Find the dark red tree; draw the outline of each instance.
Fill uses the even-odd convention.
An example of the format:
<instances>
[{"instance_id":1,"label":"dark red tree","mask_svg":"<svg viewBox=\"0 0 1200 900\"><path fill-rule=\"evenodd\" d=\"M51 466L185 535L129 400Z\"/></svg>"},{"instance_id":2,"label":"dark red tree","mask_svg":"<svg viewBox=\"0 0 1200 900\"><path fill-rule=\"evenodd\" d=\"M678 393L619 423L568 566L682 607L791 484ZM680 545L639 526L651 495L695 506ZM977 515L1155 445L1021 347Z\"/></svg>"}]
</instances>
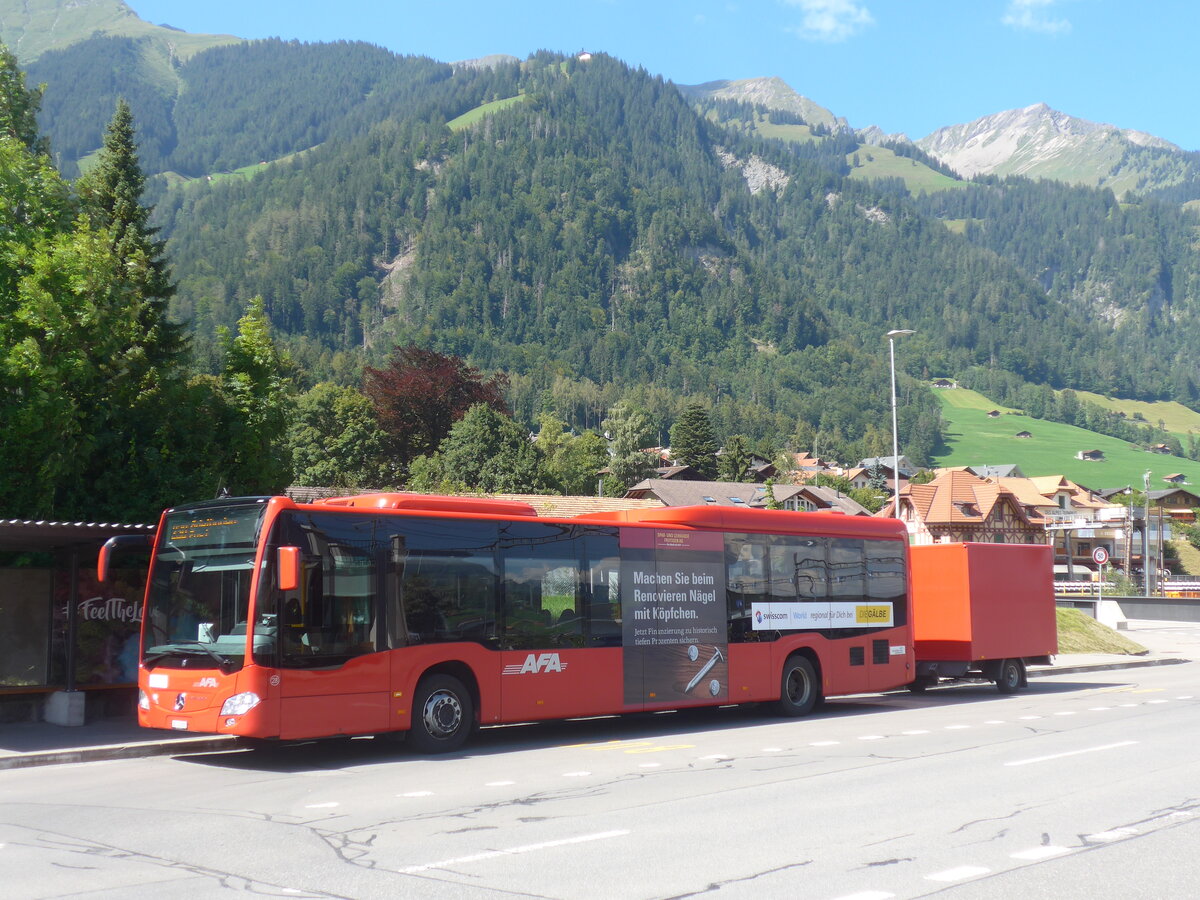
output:
<instances>
[{"instance_id":1,"label":"dark red tree","mask_svg":"<svg viewBox=\"0 0 1200 900\"><path fill-rule=\"evenodd\" d=\"M378 424L387 436L388 449L398 463L405 468L418 456L435 452L452 427L473 404L483 403L508 416L509 411L504 399L507 377L498 373L485 382L479 371L458 357L444 355L414 346L395 347L387 365L380 369L365 367L363 390L373 403Z\"/></svg>"}]
</instances>

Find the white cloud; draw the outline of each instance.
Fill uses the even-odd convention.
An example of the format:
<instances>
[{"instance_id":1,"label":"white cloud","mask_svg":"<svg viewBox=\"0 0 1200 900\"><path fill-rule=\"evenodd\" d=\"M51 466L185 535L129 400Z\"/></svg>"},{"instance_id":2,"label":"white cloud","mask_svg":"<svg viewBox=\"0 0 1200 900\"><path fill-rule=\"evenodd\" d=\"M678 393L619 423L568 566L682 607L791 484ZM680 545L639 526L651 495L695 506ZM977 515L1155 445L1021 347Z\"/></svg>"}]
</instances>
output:
<instances>
[{"instance_id":1,"label":"white cloud","mask_svg":"<svg viewBox=\"0 0 1200 900\"><path fill-rule=\"evenodd\" d=\"M833 43L842 41L874 23L874 19L866 8L856 0L784 0L790 5L798 7L803 13L801 25L789 29L804 39Z\"/></svg>"},{"instance_id":2,"label":"white cloud","mask_svg":"<svg viewBox=\"0 0 1200 900\"><path fill-rule=\"evenodd\" d=\"M1071 23L1066 18L1053 18L1052 8L1058 0L1009 0L1002 22L1006 25L1017 29L1047 34L1056 34L1070 31Z\"/></svg>"}]
</instances>

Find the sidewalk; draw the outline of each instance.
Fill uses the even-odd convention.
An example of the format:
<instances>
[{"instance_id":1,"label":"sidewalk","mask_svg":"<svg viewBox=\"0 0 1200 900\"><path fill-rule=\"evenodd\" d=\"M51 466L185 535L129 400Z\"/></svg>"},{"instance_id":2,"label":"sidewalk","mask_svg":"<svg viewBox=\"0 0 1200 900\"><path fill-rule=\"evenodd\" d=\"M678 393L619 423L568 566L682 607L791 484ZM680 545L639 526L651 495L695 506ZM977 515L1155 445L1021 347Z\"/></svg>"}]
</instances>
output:
<instances>
[{"instance_id":1,"label":"sidewalk","mask_svg":"<svg viewBox=\"0 0 1200 900\"><path fill-rule=\"evenodd\" d=\"M213 751L238 747L238 738L230 736L199 735L140 729L136 723L136 717L132 712L128 718L102 719L77 727L66 727L43 723L0 725L0 770L36 766ZM1200 624L1129 620L1127 635L1150 651L1142 656L1098 654L1059 655L1051 666L1030 666L1027 675L1034 678L1093 671L1101 671L1183 663L1200 658Z\"/></svg>"}]
</instances>

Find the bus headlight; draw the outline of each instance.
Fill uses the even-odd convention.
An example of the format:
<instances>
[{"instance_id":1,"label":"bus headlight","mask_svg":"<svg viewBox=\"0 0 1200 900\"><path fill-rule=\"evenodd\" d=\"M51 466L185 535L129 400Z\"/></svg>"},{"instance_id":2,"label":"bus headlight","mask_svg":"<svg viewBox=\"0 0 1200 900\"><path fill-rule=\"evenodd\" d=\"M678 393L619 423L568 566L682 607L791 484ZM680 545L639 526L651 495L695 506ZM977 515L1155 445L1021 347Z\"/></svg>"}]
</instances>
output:
<instances>
[{"instance_id":1,"label":"bus headlight","mask_svg":"<svg viewBox=\"0 0 1200 900\"><path fill-rule=\"evenodd\" d=\"M254 692L244 692L232 696L225 701L221 709L220 716L239 716L248 712L261 702L261 698Z\"/></svg>"},{"instance_id":2,"label":"bus headlight","mask_svg":"<svg viewBox=\"0 0 1200 900\"><path fill-rule=\"evenodd\" d=\"M145 710L150 710L150 701L149 697L144 690L139 688L138 693L138 708Z\"/></svg>"}]
</instances>

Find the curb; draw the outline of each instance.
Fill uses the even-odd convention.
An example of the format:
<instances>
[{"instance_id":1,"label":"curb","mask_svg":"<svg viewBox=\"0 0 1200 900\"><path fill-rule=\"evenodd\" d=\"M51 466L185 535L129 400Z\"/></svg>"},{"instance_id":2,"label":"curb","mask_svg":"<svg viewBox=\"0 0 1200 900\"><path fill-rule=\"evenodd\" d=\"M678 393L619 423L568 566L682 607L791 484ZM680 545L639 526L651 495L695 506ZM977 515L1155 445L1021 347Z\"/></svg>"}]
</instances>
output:
<instances>
[{"instance_id":1,"label":"curb","mask_svg":"<svg viewBox=\"0 0 1200 900\"><path fill-rule=\"evenodd\" d=\"M0 757L0 770L85 762L140 758L165 755L211 752L221 750L236 749L240 746L238 737L230 735L207 738L181 739L158 742L143 742L23 753Z\"/></svg>"},{"instance_id":2,"label":"curb","mask_svg":"<svg viewBox=\"0 0 1200 900\"><path fill-rule=\"evenodd\" d=\"M1042 677L1066 674L1075 674L1085 672L1116 670L1167 665L1185 664L1192 660L1177 658L1154 658L1133 660L1111 663L1086 664L1060 667L1055 666L1028 668L1026 673L1028 677Z\"/></svg>"}]
</instances>

